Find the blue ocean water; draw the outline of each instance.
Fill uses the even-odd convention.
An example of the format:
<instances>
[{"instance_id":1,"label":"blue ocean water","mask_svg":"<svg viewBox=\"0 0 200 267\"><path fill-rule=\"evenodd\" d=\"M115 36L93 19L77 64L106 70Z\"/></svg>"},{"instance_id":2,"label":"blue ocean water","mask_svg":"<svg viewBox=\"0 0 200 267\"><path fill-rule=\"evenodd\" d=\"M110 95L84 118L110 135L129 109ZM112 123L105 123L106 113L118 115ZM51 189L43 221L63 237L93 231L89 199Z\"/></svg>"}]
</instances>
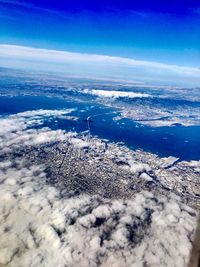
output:
<instances>
[{"instance_id":1,"label":"blue ocean water","mask_svg":"<svg viewBox=\"0 0 200 267\"><path fill-rule=\"evenodd\" d=\"M112 120L116 115L117 110L99 104L78 102L71 102L61 98L40 96L0 96L0 114L2 116L30 110L45 109L52 109L75 108L76 110L69 115L77 116L78 120L57 119L54 121L46 122L46 126L56 129L74 130L78 132L87 130L87 123L85 120L88 116L92 116L91 129L91 134L103 138L107 139L112 142L122 142L129 147L135 149L140 149L154 153L160 156L173 156L178 157L182 160L200 160L200 127L196 126L186 127L179 125L171 127L155 127L143 126L129 119L125 119L118 121Z\"/></svg>"}]
</instances>

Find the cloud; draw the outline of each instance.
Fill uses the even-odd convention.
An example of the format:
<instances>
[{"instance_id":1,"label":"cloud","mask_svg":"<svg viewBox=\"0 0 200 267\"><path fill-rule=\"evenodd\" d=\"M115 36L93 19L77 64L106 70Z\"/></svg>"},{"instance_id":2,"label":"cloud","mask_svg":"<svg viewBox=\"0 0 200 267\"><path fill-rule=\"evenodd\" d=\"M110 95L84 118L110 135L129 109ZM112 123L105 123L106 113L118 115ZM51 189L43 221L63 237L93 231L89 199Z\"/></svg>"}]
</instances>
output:
<instances>
[{"instance_id":1,"label":"cloud","mask_svg":"<svg viewBox=\"0 0 200 267\"><path fill-rule=\"evenodd\" d=\"M128 58L116 57L101 55L78 53L63 51L43 49L27 47L23 46L12 45L0 44L0 55L2 56L19 57L23 57L31 59L35 58L36 59L41 60L41 59L53 61L59 61L64 62L70 60L74 61L91 62L95 62L99 63L103 62L108 63L120 63L129 65L134 66L153 67L153 68L173 70L173 71L182 72L186 74L193 74L200 75L200 70L197 68L177 66L178 65L169 65L156 62L148 61L144 61L136 60Z\"/></svg>"},{"instance_id":2,"label":"cloud","mask_svg":"<svg viewBox=\"0 0 200 267\"><path fill-rule=\"evenodd\" d=\"M161 63L149 61L135 60L130 58L126 58L92 54L76 53L54 50L42 49L20 46L15 45L1 44L0 47L0 56L5 64L9 65L12 58L12 64L17 64L21 67L21 60L28 61L22 64L27 64L27 68L39 62L44 64L43 68L50 69L49 63L54 63L54 69L52 65L51 70L58 71L64 71L64 67L66 64L66 71L70 65L71 71L81 74L88 74L100 76L100 75L114 77L130 79L147 80L163 80L164 78L169 81L176 80L177 83L181 76L187 81L192 78L195 83L200 81L200 69L193 67L189 67L174 65L169 65ZM34 66L40 66L39 69L42 69L42 64Z\"/></svg>"},{"instance_id":3,"label":"cloud","mask_svg":"<svg viewBox=\"0 0 200 267\"><path fill-rule=\"evenodd\" d=\"M5 4L15 5L28 8L33 7L34 7L34 6L28 3L21 1L21 2L14 0L0 0L0 3Z\"/></svg>"},{"instance_id":4,"label":"cloud","mask_svg":"<svg viewBox=\"0 0 200 267\"><path fill-rule=\"evenodd\" d=\"M97 196L90 196L82 195L78 197L62 198L58 190L45 184L45 178L44 165L34 165L27 167L27 163L22 161L16 162L5 161L0 164L1 183L0 192L0 216L1 220L0 229L0 263L9 266L56 266L103 266L125 266L156 266L172 266L181 267L186 266L191 245L190 236L194 230L194 211L181 203L179 198L171 194L167 197L159 198L150 193L144 191L138 194L131 200L112 200L102 199Z\"/></svg>"},{"instance_id":5,"label":"cloud","mask_svg":"<svg viewBox=\"0 0 200 267\"><path fill-rule=\"evenodd\" d=\"M112 98L126 98L124 97L131 98L136 98L151 97L151 95L144 93L136 93L132 92L118 91L110 90L112 91L103 90L99 90L91 89L93 90L88 89L84 89L82 92L84 93L93 95L101 97Z\"/></svg>"},{"instance_id":6,"label":"cloud","mask_svg":"<svg viewBox=\"0 0 200 267\"><path fill-rule=\"evenodd\" d=\"M72 144L79 148L88 145L76 137L75 133L66 133L60 130L54 131L48 128L30 128L54 116L62 116L71 112L71 110L39 110L24 112L0 118L0 144L1 148L0 177L0 266L45 266L52 267L57 266L62 267L66 266L71 267L77 266L82 267L111 267L144 266L183 267L187 265L193 235L195 229L196 211L182 203L180 198L170 192L167 196L161 196L145 191L138 192L130 199L111 199L103 198L97 195L86 195L72 196L69 191L64 195L56 188L46 183L47 175L45 171L46 166L28 161L24 155L19 160L16 156L3 158L5 147L9 148L11 155L16 152L15 147L21 147L32 146L49 142L64 140L67 135ZM132 161L130 169L134 172L142 172L150 167L145 164L137 164ZM166 162L173 162L172 158L163 160ZM191 162L191 166L196 164Z\"/></svg>"},{"instance_id":7,"label":"cloud","mask_svg":"<svg viewBox=\"0 0 200 267\"><path fill-rule=\"evenodd\" d=\"M44 117L53 117L51 116L57 117L68 114L76 110L74 109L70 109L54 110L50 110L38 109L40 110L36 110L21 112L11 116L11 118L16 117L29 117L33 118L34 116L34 118L39 116Z\"/></svg>"},{"instance_id":8,"label":"cloud","mask_svg":"<svg viewBox=\"0 0 200 267\"><path fill-rule=\"evenodd\" d=\"M41 7L37 5L31 3L23 2L25 1L9 0L0 0L0 4L5 4L11 6L12 9L14 5L15 6L23 8L20 10L18 10L22 12L22 14L27 14L23 12L24 7L26 9L31 9L33 11L39 12L46 13L58 16L64 18L68 16L66 16L60 12L47 8ZM17 18L12 18L15 19Z\"/></svg>"},{"instance_id":9,"label":"cloud","mask_svg":"<svg viewBox=\"0 0 200 267\"><path fill-rule=\"evenodd\" d=\"M42 127L38 129L34 129L33 127L42 125L46 121L52 118L57 118L65 116L75 110L73 109L65 109L63 110L40 110L28 111L4 117L0 119L0 147L3 153L8 152L14 148L20 147L22 144L27 146L32 145L37 145L50 142L60 141L64 141L66 137L64 131L60 130L52 130L47 127Z\"/></svg>"}]
</instances>

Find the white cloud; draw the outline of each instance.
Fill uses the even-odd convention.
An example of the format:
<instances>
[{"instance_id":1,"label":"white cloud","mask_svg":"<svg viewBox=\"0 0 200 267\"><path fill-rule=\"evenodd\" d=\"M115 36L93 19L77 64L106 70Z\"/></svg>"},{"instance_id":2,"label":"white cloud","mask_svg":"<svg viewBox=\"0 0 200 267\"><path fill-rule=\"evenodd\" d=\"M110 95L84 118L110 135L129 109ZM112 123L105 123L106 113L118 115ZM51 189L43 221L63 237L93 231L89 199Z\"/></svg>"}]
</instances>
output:
<instances>
[{"instance_id":1,"label":"white cloud","mask_svg":"<svg viewBox=\"0 0 200 267\"><path fill-rule=\"evenodd\" d=\"M132 200L109 200L84 195L70 198L61 198L59 192L54 188L45 184L44 166L35 166L27 167L27 162L12 162L4 162L0 167L1 180L0 195L0 264L7 264L7 266L67 266L112 266L144 266L145 262L150 266L170 266L182 267L186 266L191 245L189 237L194 230L194 223L193 210L180 203L180 199L171 194L167 197L159 198L145 191L137 194Z\"/></svg>"},{"instance_id":2,"label":"white cloud","mask_svg":"<svg viewBox=\"0 0 200 267\"><path fill-rule=\"evenodd\" d=\"M63 51L43 49L22 46L2 44L0 46L0 56L19 57L19 58L23 57L31 59L35 58L40 60L44 59L52 61L60 61L64 62L70 60L74 61L93 62L121 63L130 65L135 66L151 67L161 69L169 69L180 72L184 72L188 74L195 74L200 75L200 71L198 68L186 67L174 65L169 65L156 62L136 60L128 58L116 57L101 55L92 54L78 53Z\"/></svg>"},{"instance_id":3,"label":"white cloud","mask_svg":"<svg viewBox=\"0 0 200 267\"><path fill-rule=\"evenodd\" d=\"M44 121L53 118L57 117L62 117L74 111L74 109L66 109L64 110L40 110L28 111L8 116L9 117L4 117L0 119L0 147L3 152L8 152L14 148L20 147L22 144L28 146L33 145L37 145L50 142L60 141L64 141L66 138L65 132L61 130L52 130L47 127L44 127L36 130L32 128L32 127L41 125Z\"/></svg>"},{"instance_id":4,"label":"white cloud","mask_svg":"<svg viewBox=\"0 0 200 267\"><path fill-rule=\"evenodd\" d=\"M187 83L187 81L192 83L192 77L195 84L199 84L200 78L200 70L195 67L190 67L174 65L170 65L157 62L137 60L129 58L90 54L80 53L75 53L64 51L41 49L21 46L4 44L0 44L0 55L6 66L6 60L12 59L12 65L17 64L17 66L22 66L20 60L30 61L22 65L27 64L27 67L34 66L33 62L46 62L45 66L48 71L48 65L50 69L50 62L54 63L54 70L60 71L60 70L64 71L68 69L63 66L70 64L71 71L79 72L79 74L91 74L91 76L95 74L100 77L106 76L118 78L144 80L152 81L153 80L161 81L164 79L169 82L174 81L181 83L180 78L184 78L183 82ZM36 67L42 68L42 64ZM74 65L76 69L72 69ZM59 68L59 64L61 64Z\"/></svg>"},{"instance_id":5,"label":"white cloud","mask_svg":"<svg viewBox=\"0 0 200 267\"><path fill-rule=\"evenodd\" d=\"M23 112L8 116L9 117L0 117L0 135L7 133L25 129L26 128L32 126L41 124L44 120L47 120L53 117L58 117L56 118L62 117L67 115L74 111L76 109L72 109L52 110L45 110L39 109L41 110L37 110L27 111Z\"/></svg>"},{"instance_id":6,"label":"white cloud","mask_svg":"<svg viewBox=\"0 0 200 267\"><path fill-rule=\"evenodd\" d=\"M41 109L37 110L27 111L19 113L18 113L14 115L11 116L11 118L16 117L31 117L31 118L40 116L45 117L57 117L68 114L76 110L74 109L70 109L54 110L48 110Z\"/></svg>"},{"instance_id":7,"label":"white cloud","mask_svg":"<svg viewBox=\"0 0 200 267\"><path fill-rule=\"evenodd\" d=\"M71 197L63 197L59 190L46 183L45 165L38 165L27 162L25 158L15 159L0 161L0 266L16 267L25 266L72 267L76 266L83 267L111 267L144 266L183 267L187 265L191 244L191 240L195 227L196 214L194 210L183 204L180 198L170 193L166 196L159 196L143 190L130 199L107 199L96 196L82 195ZM39 111L20 113L0 119L0 123L4 119L4 128L0 134L0 146L4 149L8 146L12 150L19 146L32 145L61 140L67 136L75 146L81 147L85 146L75 133L65 133L61 131L53 131L47 128L37 129L28 129L28 125L37 125L37 120L41 121L49 118L47 114L51 116L62 115L62 111ZM132 162L131 166L133 173L148 170L148 166L144 164L137 165Z\"/></svg>"},{"instance_id":8,"label":"white cloud","mask_svg":"<svg viewBox=\"0 0 200 267\"><path fill-rule=\"evenodd\" d=\"M148 94L144 93L136 93L132 92L118 91L110 90L112 91L102 90L98 90L94 89L88 90L90 89L84 89L83 92L84 93L93 95L101 97L112 98L126 97L129 98L141 98L152 97Z\"/></svg>"},{"instance_id":9,"label":"white cloud","mask_svg":"<svg viewBox=\"0 0 200 267\"><path fill-rule=\"evenodd\" d=\"M68 141L74 146L78 148L85 148L89 146L89 143L85 141L78 138L72 138Z\"/></svg>"}]
</instances>

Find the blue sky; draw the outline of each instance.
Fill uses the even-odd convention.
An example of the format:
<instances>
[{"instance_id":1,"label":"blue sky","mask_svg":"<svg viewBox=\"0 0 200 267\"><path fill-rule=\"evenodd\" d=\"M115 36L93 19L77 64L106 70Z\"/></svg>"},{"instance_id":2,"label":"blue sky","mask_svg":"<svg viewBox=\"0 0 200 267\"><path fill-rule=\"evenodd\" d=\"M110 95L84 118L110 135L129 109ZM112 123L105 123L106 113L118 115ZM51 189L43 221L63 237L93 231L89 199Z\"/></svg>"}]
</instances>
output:
<instances>
[{"instance_id":1,"label":"blue sky","mask_svg":"<svg viewBox=\"0 0 200 267\"><path fill-rule=\"evenodd\" d=\"M0 42L32 46L37 47L66 50L99 54L131 57L144 60L154 60L169 63L195 66L199 65L200 57L200 1L179 1L175 0L171 1L145 1L141 0L135 1L102 0L88 1L84 0L50 1L43 0L37 1L33 1L0 0Z\"/></svg>"},{"instance_id":2,"label":"blue sky","mask_svg":"<svg viewBox=\"0 0 200 267\"><path fill-rule=\"evenodd\" d=\"M40 48L70 51L75 52L133 58L137 60L154 61L166 64L175 64L181 66L200 67L200 2L191 0L155 1L150 0L146 1L142 0L138 1L98 0L89 1L89 0L54 1L40 0L41 1L0 0L0 44L10 44Z\"/></svg>"}]
</instances>

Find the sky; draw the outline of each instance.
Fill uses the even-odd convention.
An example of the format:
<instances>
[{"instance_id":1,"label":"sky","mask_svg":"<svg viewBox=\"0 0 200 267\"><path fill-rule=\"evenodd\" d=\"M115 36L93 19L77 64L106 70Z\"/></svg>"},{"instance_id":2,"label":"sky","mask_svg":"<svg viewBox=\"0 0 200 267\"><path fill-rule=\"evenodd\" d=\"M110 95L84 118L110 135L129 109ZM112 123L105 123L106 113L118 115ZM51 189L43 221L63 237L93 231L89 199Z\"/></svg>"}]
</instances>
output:
<instances>
[{"instance_id":1,"label":"sky","mask_svg":"<svg viewBox=\"0 0 200 267\"><path fill-rule=\"evenodd\" d=\"M64 1L30 0L26 1L12 0L0 0L0 44L13 45L37 48L41 48L49 50L64 51L85 54L105 55L113 57L128 58L136 60L157 62L169 65L174 65L190 67L199 69L200 65L200 2L195 0L171 1L152 1L106 0L96 1L82 0Z\"/></svg>"}]
</instances>

